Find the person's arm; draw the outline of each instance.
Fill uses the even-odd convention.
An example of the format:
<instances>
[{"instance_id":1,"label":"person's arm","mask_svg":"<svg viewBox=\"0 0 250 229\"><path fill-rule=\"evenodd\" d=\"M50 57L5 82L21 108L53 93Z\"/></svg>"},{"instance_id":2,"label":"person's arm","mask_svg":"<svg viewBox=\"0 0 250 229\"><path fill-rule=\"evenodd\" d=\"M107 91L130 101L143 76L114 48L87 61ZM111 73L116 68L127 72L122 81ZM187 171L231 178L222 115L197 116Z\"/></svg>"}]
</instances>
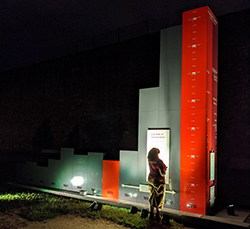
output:
<instances>
[{"instance_id":1,"label":"person's arm","mask_svg":"<svg viewBox=\"0 0 250 229\"><path fill-rule=\"evenodd\" d=\"M165 176L167 168L165 164L164 165L163 161L159 160L161 161L159 162L163 164L160 166L158 167L160 167L159 172L162 177Z\"/></svg>"},{"instance_id":2,"label":"person's arm","mask_svg":"<svg viewBox=\"0 0 250 229\"><path fill-rule=\"evenodd\" d=\"M165 176L165 173L162 173L161 169L159 169L159 172L162 177Z\"/></svg>"}]
</instances>

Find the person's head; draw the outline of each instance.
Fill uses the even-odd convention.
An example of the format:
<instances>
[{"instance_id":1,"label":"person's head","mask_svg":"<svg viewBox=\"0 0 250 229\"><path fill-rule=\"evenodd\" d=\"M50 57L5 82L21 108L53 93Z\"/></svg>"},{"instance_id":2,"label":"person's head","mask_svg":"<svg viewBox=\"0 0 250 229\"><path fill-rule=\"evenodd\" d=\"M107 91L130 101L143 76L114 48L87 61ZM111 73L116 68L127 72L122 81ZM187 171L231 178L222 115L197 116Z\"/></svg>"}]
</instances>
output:
<instances>
[{"instance_id":1,"label":"person's head","mask_svg":"<svg viewBox=\"0 0 250 229\"><path fill-rule=\"evenodd\" d=\"M148 156L149 157L147 157L149 161L157 161L159 158L158 153L159 155L160 151L158 148L153 148L149 151Z\"/></svg>"}]
</instances>

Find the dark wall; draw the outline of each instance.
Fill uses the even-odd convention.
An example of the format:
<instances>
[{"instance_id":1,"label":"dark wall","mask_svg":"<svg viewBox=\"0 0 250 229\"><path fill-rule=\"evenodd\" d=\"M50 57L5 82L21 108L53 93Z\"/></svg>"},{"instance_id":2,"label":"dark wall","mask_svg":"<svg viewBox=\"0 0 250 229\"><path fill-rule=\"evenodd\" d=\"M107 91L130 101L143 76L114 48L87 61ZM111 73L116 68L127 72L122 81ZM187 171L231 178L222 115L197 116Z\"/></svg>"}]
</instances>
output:
<instances>
[{"instance_id":1,"label":"dark wall","mask_svg":"<svg viewBox=\"0 0 250 229\"><path fill-rule=\"evenodd\" d=\"M106 159L118 159L118 150L123 149L137 150L138 124L138 102L139 88L154 87L159 85L159 32L146 36L78 54L72 55L3 73L0 79L0 150L10 150L39 152L41 148L58 149L62 147L73 147L81 152L94 151L107 152ZM250 180L249 160L250 144L250 113L249 108L250 100L249 96L250 88L250 10L239 12L218 17L219 24L218 97L218 198L227 203L233 202L243 206L249 206Z\"/></svg>"},{"instance_id":2,"label":"dark wall","mask_svg":"<svg viewBox=\"0 0 250 229\"><path fill-rule=\"evenodd\" d=\"M250 38L250 10L240 12L219 17L219 48L218 75L219 79L218 84L219 91L218 92L218 191L219 197L228 203L234 203L249 207L250 205L250 127Z\"/></svg>"},{"instance_id":3,"label":"dark wall","mask_svg":"<svg viewBox=\"0 0 250 229\"><path fill-rule=\"evenodd\" d=\"M159 32L146 36L78 54L68 56L4 73L1 77L0 99L0 150L26 150L38 152L42 149L59 149L63 147L73 147L84 151L105 152L107 159L118 159L120 149L137 150L138 120L138 111L139 89L159 85Z\"/></svg>"}]
</instances>

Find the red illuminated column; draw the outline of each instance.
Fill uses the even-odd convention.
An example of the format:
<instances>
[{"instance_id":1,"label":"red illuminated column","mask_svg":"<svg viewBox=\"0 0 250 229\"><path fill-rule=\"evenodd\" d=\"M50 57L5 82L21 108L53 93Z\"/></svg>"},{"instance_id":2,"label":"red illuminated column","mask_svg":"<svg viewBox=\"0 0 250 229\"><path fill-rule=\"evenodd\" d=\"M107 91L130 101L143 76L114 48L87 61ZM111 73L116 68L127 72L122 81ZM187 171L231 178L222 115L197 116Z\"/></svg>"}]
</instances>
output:
<instances>
[{"instance_id":1,"label":"red illuminated column","mask_svg":"<svg viewBox=\"0 0 250 229\"><path fill-rule=\"evenodd\" d=\"M206 194L207 192L206 204L207 214L210 209L214 204L214 200L216 195L217 189L216 163L217 155L217 108L218 100L217 102L218 72L218 23L215 17L212 12L208 9L207 31L208 31L207 44L207 51L208 55L207 62L207 134L207 151L206 149L207 156L207 185Z\"/></svg>"},{"instance_id":2,"label":"red illuminated column","mask_svg":"<svg viewBox=\"0 0 250 229\"><path fill-rule=\"evenodd\" d=\"M113 199L118 199L119 197L119 161L111 161L103 160L103 171L102 190L102 196L105 197Z\"/></svg>"},{"instance_id":3,"label":"red illuminated column","mask_svg":"<svg viewBox=\"0 0 250 229\"><path fill-rule=\"evenodd\" d=\"M215 167L215 163L216 145L216 136L217 108L217 84L214 80L217 69L217 21L213 14L207 6L189 11L183 13L182 53L182 78L181 101L181 179L180 210L185 211L202 214L206 214L207 210L212 206L210 199L211 196L215 196L216 184ZM211 170L213 174L209 174Z\"/></svg>"}]
</instances>

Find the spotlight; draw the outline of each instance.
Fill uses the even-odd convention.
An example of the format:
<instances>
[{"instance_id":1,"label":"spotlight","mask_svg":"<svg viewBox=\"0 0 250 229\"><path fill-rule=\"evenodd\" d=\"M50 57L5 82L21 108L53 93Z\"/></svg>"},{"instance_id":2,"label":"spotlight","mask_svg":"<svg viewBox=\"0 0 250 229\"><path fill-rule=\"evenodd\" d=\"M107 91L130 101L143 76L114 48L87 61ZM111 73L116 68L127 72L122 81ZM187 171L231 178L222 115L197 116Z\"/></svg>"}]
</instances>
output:
<instances>
[{"instance_id":1,"label":"spotlight","mask_svg":"<svg viewBox=\"0 0 250 229\"><path fill-rule=\"evenodd\" d=\"M131 206L130 210L130 214L136 214L138 210L139 209L133 206Z\"/></svg>"},{"instance_id":2,"label":"spotlight","mask_svg":"<svg viewBox=\"0 0 250 229\"><path fill-rule=\"evenodd\" d=\"M162 224L166 225L170 225L169 224L170 217L167 215L165 214L163 215Z\"/></svg>"},{"instance_id":3,"label":"spotlight","mask_svg":"<svg viewBox=\"0 0 250 229\"><path fill-rule=\"evenodd\" d=\"M95 201L90 205L89 209L90 207L93 212L93 210L97 211L101 210L102 206L102 204Z\"/></svg>"},{"instance_id":4,"label":"spotlight","mask_svg":"<svg viewBox=\"0 0 250 229\"><path fill-rule=\"evenodd\" d=\"M102 204L100 203L96 203L94 209L96 211L100 211L102 208Z\"/></svg>"},{"instance_id":5,"label":"spotlight","mask_svg":"<svg viewBox=\"0 0 250 229\"><path fill-rule=\"evenodd\" d=\"M148 216L148 212L149 214L148 210L144 209L142 209L141 212L140 217L143 218L147 218Z\"/></svg>"},{"instance_id":6,"label":"spotlight","mask_svg":"<svg viewBox=\"0 0 250 229\"><path fill-rule=\"evenodd\" d=\"M227 207L227 214L229 215L233 215L234 217L235 214L234 209L234 205L232 204L228 206Z\"/></svg>"},{"instance_id":7,"label":"spotlight","mask_svg":"<svg viewBox=\"0 0 250 229\"><path fill-rule=\"evenodd\" d=\"M92 192L92 195L94 195L98 192L93 188L91 188Z\"/></svg>"},{"instance_id":8,"label":"spotlight","mask_svg":"<svg viewBox=\"0 0 250 229\"><path fill-rule=\"evenodd\" d=\"M79 194L83 196L86 196L87 194L87 190L80 190Z\"/></svg>"},{"instance_id":9,"label":"spotlight","mask_svg":"<svg viewBox=\"0 0 250 229\"><path fill-rule=\"evenodd\" d=\"M95 204L98 202L94 201L90 206L89 209L90 207L92 211L93 210L95 206Z\"/></svg>"}]
</instances>

